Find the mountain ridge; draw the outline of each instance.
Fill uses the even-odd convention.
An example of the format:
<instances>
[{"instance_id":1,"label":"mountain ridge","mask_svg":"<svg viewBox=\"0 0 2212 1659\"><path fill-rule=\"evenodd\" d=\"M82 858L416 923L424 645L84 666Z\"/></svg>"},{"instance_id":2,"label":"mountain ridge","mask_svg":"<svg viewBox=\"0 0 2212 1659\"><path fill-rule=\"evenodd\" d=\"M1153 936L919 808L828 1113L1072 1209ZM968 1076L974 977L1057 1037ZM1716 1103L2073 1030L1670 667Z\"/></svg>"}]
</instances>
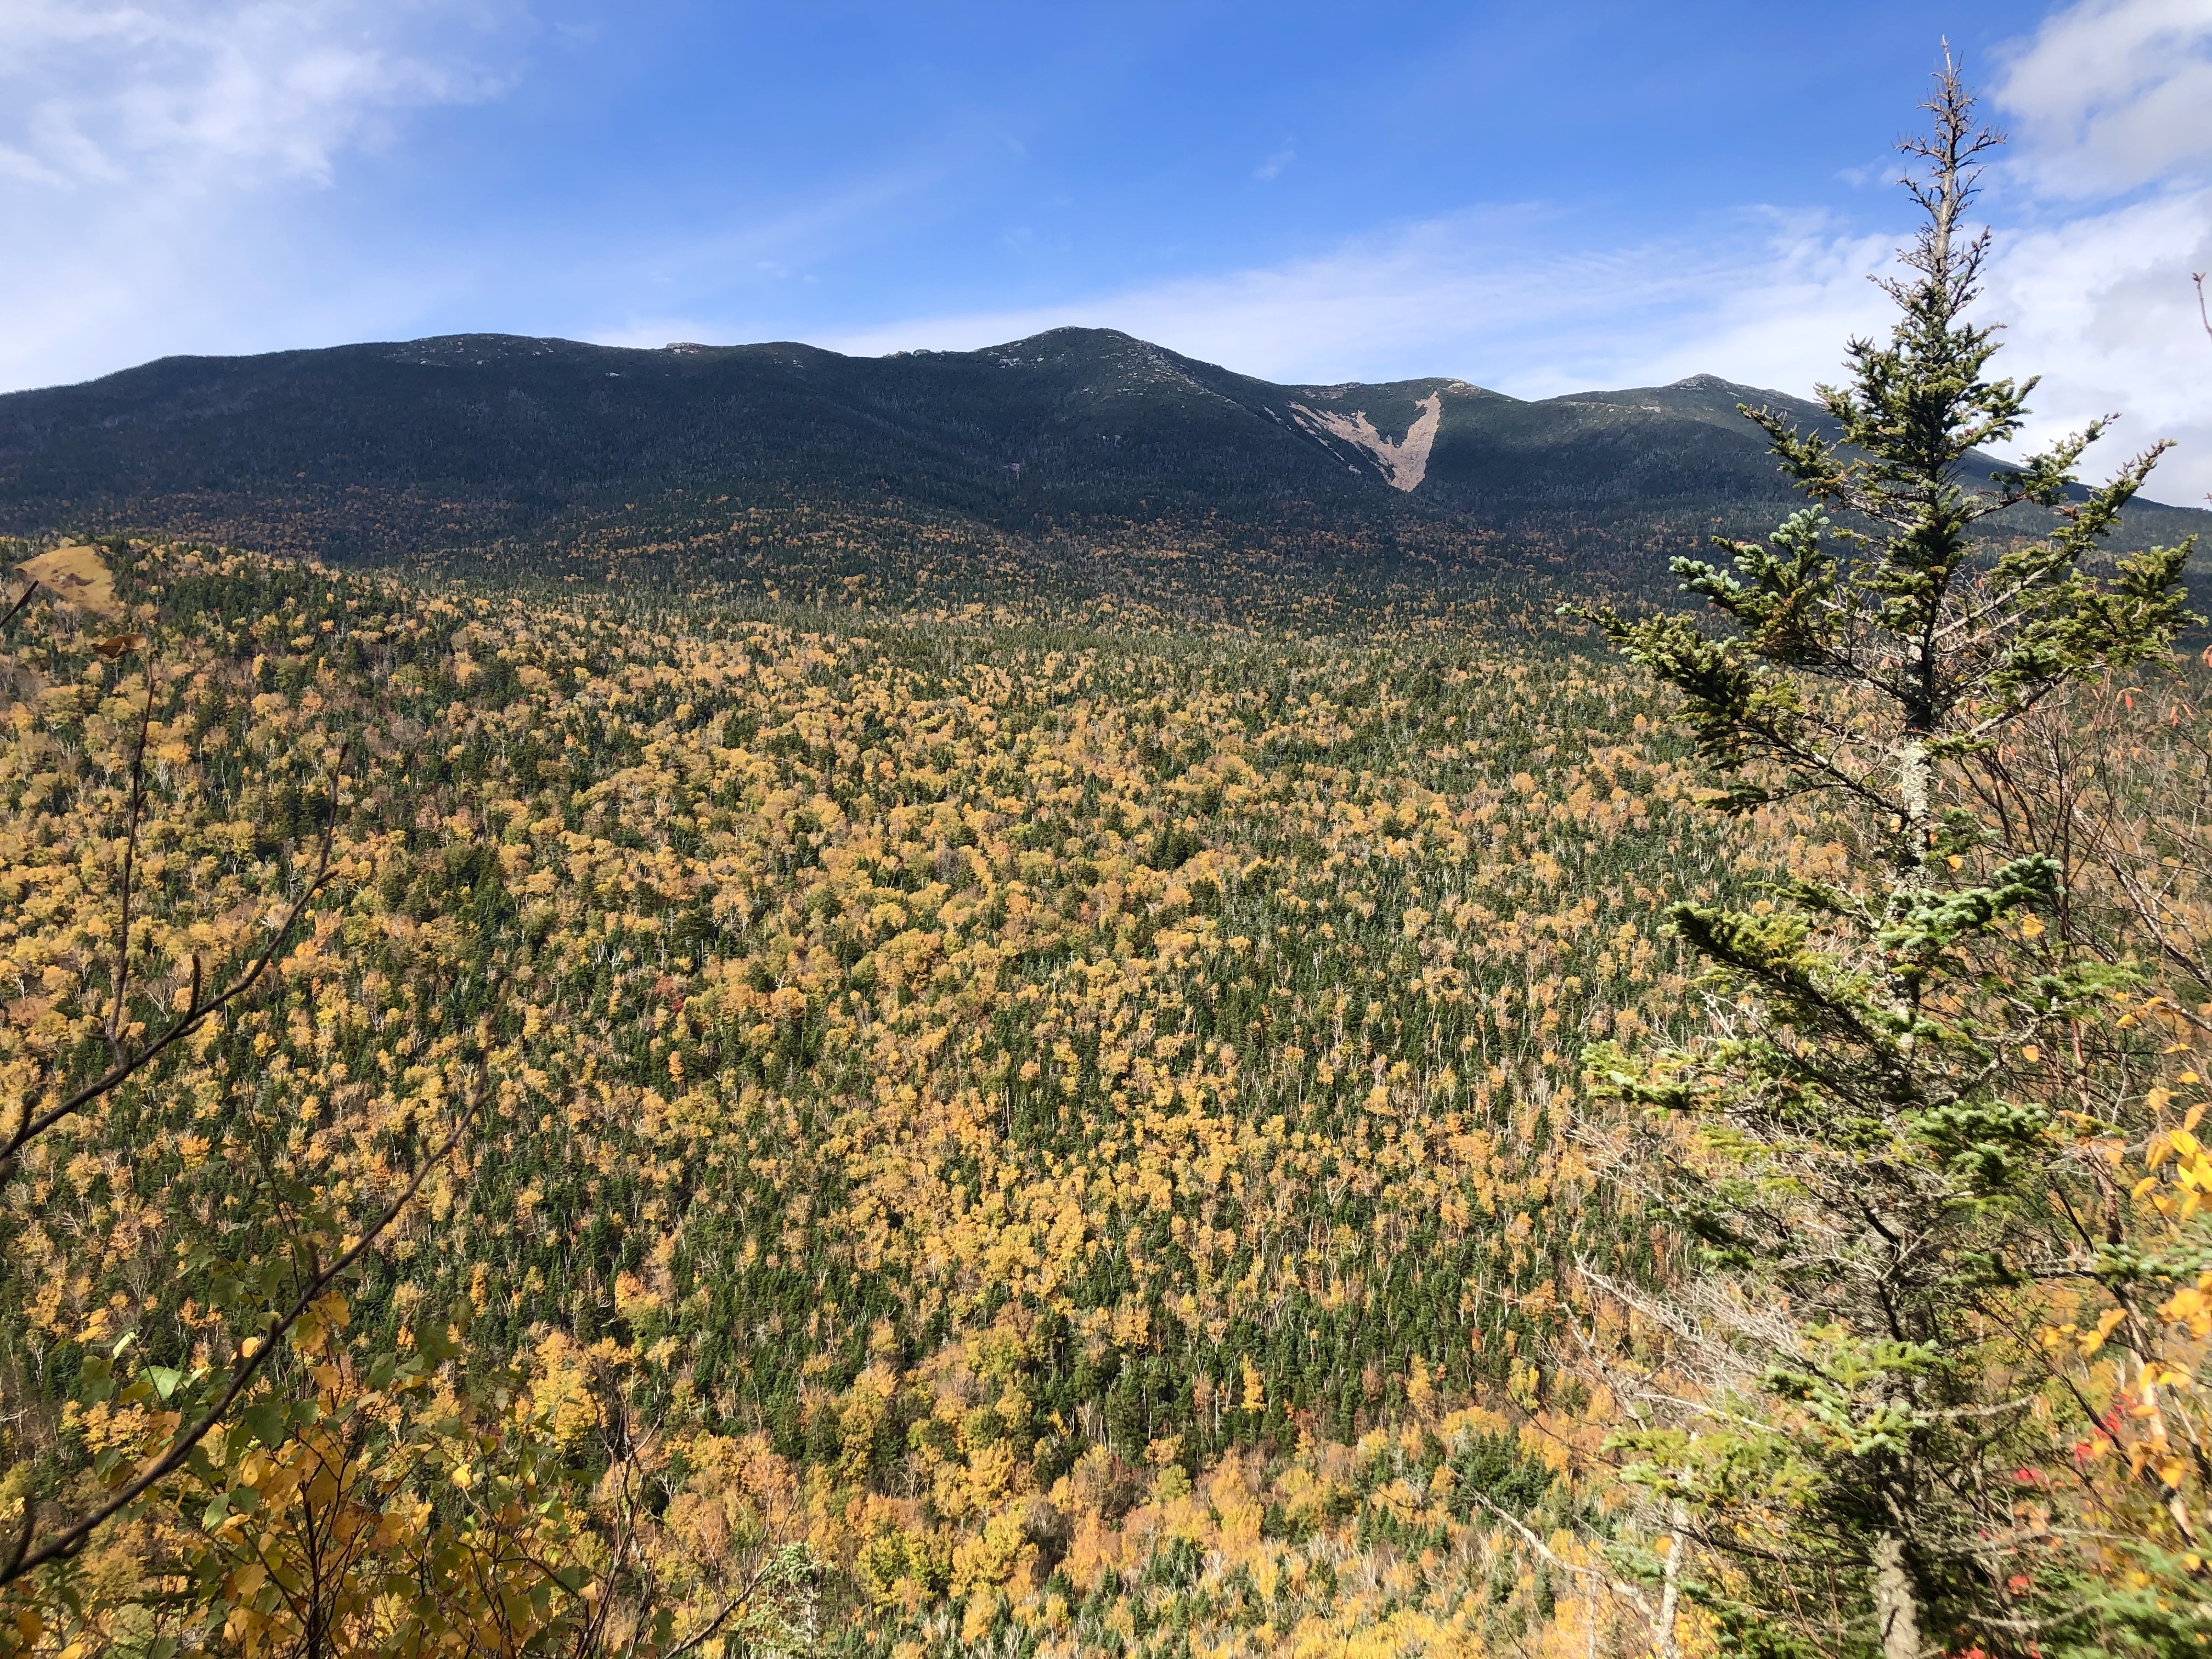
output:
<instances>
[{"instance_id":1,"label":"mountain ridge","mask_svg":"<svg viewBox=\"0 0 2212 1659\"><path fill-rule=\"evenodd\" d=\"M200 532L218 524L261 544L368 561L491 544L558 546L611 514L707 533L700 504L743 507L810 501L866 515L933 514L1018 536L1206 520L1257 528L1300 525L1386 535L1552 535L1565 525L1636 548L1661 530L1755 533L1794 500L1738 403L1759 403L1819 425L1826 412L1805 400L1700 373L1662 386L1582 392L1530 401L1448 375L1382 383L1273 384L1116 331L1066 326L981 349L853 357L799 342L613 348L556 338L471 333L228 357L173 356L77 385L0 394L0 528L21 535L67 526ZM2136 516L2182 534L2212 514L2146 502Z\"/></svg>"}]
</instances>

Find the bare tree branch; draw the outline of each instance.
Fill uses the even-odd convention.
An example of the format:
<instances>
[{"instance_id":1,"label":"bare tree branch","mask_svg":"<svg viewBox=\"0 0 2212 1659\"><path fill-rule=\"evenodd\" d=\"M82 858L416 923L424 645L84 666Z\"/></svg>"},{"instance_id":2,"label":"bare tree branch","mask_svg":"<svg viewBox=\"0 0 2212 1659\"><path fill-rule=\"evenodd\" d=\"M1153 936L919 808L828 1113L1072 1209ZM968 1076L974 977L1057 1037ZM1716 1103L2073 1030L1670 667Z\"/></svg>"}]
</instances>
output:
<instances>
[{"instance_id":1,"label":"bare tree branch","mask_svg":"<svg viewBox=\"0 0 2212 1659\"><path fill-rule=\"evenodd\" d=\"M1475 1504L1513 1531L1530 1551L1557 1571L1598 1582L1617 1596L1636 1607L1648 1620L1656 1620L1655 1611L1640 1588L1615 1578L1600 1569L1570 1562L1559 1556L1527 1525L1480 1492L1469 1486L1466 1495Z\"/></svg>"},{"instance_id":2,"label":"bare tree branch","mask_svg":"<svg viewBox=\"0 0 2212 1659\"><path fill-rule=\"evenodd\" d=\"M156 1461L88 1515L38 1548L23 1553L0 1577L2 1587L52 1562L70 1557L82 1548L94 1531L185 1463L200 1442L220 1425L286 1333L331 1285L355 1264L412 1200L430 1173L454 1151L466 1130L471 1114L465 1112L451 1134L418 1168L410 1181L349 1249L312 1278L288 1310L267 1329L216 1402Z\"/></svg>"},{"instance_id":3,"label":"bare tree branch","mask_svg":"<svg viewBox=\"0 0 2212 1659\"><path fill-rule=\"evenodd\" d=\"M112 1061L119 1066L126 1059L119 1036L127 991L132 887L136 854L144 806L144 760L155 695L155 665L149 653L145 663L145 694L131 764L131 787L126 836L119 883L119 919L113 1002L106 1025L106 1037Z\"/></svg>"},{"instance_id":4,"label":"bare tree branch","mask_svg":"<svg viewBox=\"0 0 2212 1659\"><path fill-rule=\"evenodd\" d=\"M4 630L26 607L37 591L39 584L34 581L27 581L26 586L3 617L0 617L0 630Z\"/></svg>"},{"instance_id":5,"label":"bare tree branch","mask_svg":"<svg viewBox=\"0 0 2212 1659\"><path fill-rule=\"evenodd\" d=\"M337 799L344 757L331 772L330 805L313 874L260 951L244 971L222 989L202 994L198 958L194 957L192 994L188 1008L141 1050L118 1060L109 1070L43 1114L29 1116L0 1144L0 1179L11 1171L16 1154L33 1139L108 1093L252 987L288 941L301 916L327 881L337 822Z\"/></svg>"}]
</instances>

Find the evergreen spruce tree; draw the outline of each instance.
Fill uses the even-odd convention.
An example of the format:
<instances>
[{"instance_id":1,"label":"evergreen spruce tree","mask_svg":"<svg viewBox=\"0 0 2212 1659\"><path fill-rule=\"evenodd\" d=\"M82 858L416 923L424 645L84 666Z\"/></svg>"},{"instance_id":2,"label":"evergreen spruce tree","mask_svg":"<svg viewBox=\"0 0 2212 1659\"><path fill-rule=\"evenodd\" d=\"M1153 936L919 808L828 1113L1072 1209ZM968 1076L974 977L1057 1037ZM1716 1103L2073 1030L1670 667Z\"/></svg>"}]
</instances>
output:
<instances>
[{"instance_id":1,"label":"evergreen spruce tree","mask_svg":"<svg viewBox=\"0 0 2212 1659\"><path fill-rule=\"evenodd\" d=\"M2024 1596L2014 1470L2049 1441L2048 1398L1994 1357L1993 1342L2016 1326L2021 1286L2097 1271L2065 1219L2096 1212L2078 1150L2094 1126L2021 1084L2021 1056L2107 1007L2126 967L2084 957L2022 970L2019 939L2039 933L2059 896L2058 865L1975 813L1960 777L2015 723L2083 680L2166 655L2184 623L2184 546L2107 561L2100 545L2158 457L2154 447L2087 491L2072 474L2101 422L1990 478L1975 457L2019 433L2034 383L1989 377L1996 330L1970 318L1990 244L1966 227L1980 161L1996 143L1947 56L1905 184L1924 221L1888 291L1899 314L1887 342L1851 341L1849 385L1820 390L1832 431L1799 431L1774 412L1747 410L1810 504L1762 544L1729 544L1730 566L1680 559L1674 568L1727 624L1715 632L1688 614L1584 613L1682 700L1682 716L1735 811L1783 801L1822 811L1851 860L1843 878L1789 880L1749 907L1678 903L1671 924L1705 958L1709 1031L1682 1048L1632 1054L1604 1043L1584 1054L1597 1090L1647 1108L1651 1179L1695 1242L1706 1291L1742 1312L1725 1334L1735 1376L1618 1444L1713 1569L1690 1582L1741 1650L1917 1656L1930 1651L2025 1652L2049 1622ZM2015 527L2039 510L2051 527L2029 541Z\"/></svg>"}]
</instances>

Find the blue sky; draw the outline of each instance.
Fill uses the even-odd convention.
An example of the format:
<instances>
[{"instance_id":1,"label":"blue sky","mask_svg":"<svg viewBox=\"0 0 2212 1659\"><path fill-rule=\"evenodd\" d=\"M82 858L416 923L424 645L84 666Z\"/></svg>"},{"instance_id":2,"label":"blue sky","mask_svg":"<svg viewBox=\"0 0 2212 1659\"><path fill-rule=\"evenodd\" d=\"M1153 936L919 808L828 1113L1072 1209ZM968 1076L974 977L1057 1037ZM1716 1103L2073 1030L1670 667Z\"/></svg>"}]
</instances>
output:
<instances>
[{"instance_id":1,"label":"blue sky","mask_svg":"<svg viewBox=\"0 0 2212 1659\"><path fill-rule=\"evenodd\" d=\"M382 234L447 246L458 228L475 247L556 258L570 274L528 284L525 305L621 313L659 309L805 335L869 326L914 314L1051 304L1071 295L1311 257L1376 228L1484 208L1549 210L1523 234L1587 243L1666 232L1687 216L1778 201L1861 215L1879 206L1836 174L1880 161L1937 46L1923 5L1889 5L1848 52L1831 56L1806 9L1760 5L1201 3L659 6L559 24L532 44L505 98L429 119L408 146L355 170ZM2001 39L2014 8L1981 5L1971 33Z\"/></svg>"},{"instance_id":2,"label":"blue sky","mask_svg":"<svg viewBox=\"0 0 2212 1659\"><path fill-rule=\"evenodd\" d=\"M21 234L1 281L0 386L75 380L172 351L246 351L476 329L629 343L797 337L854 351L985 344L1066 320L1117 325L1247 371L1295 380L1451 374L1525 396L1707 371L1800 392L1835 366L1843 334L1882 316L1865 278L1907 228L1890 155L1946 33L2016 140L1985 201L2002 241L1990 305L2013 323L2021 367L2045 369L2052 421L2113 409L2185 440L2165 494L2212 489L2212 342L2196 333L2187 276L2212 260L2212 0L2071 0L2071 3L1426 3L702 4L475 0L11 0L0 9L0 207Z\"/></svg>"}]
</instances>

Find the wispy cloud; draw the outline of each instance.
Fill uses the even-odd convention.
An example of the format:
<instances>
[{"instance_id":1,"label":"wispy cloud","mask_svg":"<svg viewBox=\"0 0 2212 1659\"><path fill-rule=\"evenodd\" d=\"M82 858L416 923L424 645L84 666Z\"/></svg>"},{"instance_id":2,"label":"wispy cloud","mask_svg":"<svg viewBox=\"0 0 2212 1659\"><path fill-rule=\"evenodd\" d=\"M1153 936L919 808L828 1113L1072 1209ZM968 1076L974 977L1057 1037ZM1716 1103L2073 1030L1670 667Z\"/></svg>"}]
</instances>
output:
<instances>
[{"instance_id":1,"label":"wispy cloud","mask_svg":"<svg viewBox=\"0 0 2212 1659\"><path fill-rule=\"evenodd\" d=\"M2014 152L1998 176L1999 257L1986 311L2009 324L2013 358L2043 373L2033 439L2103 414L2124 416L2114 445L2136 448L2161 437L2179 442L2154 478L2154 495L2196 500L2212 489L2212 347L2197 325L2190 273L2212 268L2212 13L2201 0L2078 0L2005 52L1993 100L2014 126Z\"/></svg>"},{"instance_id":2,"label":"wispy cloud","mask_svg":"<svg viewBox=\"0 0 2212 1659\"><path fill-rule=\"evenodd\" d=\"M1545 252L1568 240L1559 216L1539 208L1471 210L1354 239L1327 254L1273 266L1109 291L1053 306L921 318L848 333L830 343L854 352L979 347L1063 324L1118 327L1188 353L1281 381L1318 382L1449 374L1528 397L1756 362L1770 384L1803 386L1835 371L1843 335L1879 319L1881 299L1864 277L1890 256L1890 239L1841 235L1821 217L1751 210L1635 246Z\"/></svg>"},{"instance_id":3,"label":"wispy cloud","mask_svg":"<svg viewBox=\"0 0 2212 1659\"><path fill-rule=\"evenodd\" d=\"M2007 52L1996 100L2018 120L2021 161L2036 189L2052 195L2089 197L2130 190L2212 163L2212 10L2201 0L2081 0L2049 17L2037 31Z\"/></svg>"},{"instance_id":4,"label":"wispy cloud","mask_svg":"<svg viewBox=\"0 0 2212 1659\"><path fill-rule=\"evenodd\" d=\"M440 289L439 271L319 268L296 209L299 194L326 186L344 155L389 142L410 111L495 98L508 85L528 19L518 0L15 0L0 7L0 209L19 255L0 267L0 306L16 325L0 335L0 386L76 378L88 362L111 364L256 337L271 314L283 314L309 343L319 319L335 326L367 288Z\"/></svg>"},{"instance_id":5,"label":"wispy cloud","mask_svg":"<svg viewBox=\"0 0 2212 1659\"><path fill-rule=\"evenodd\" d=\"M505 75L472 58L465 47L520 17L521 8L479 0L463 4L354 3L352 0L139 0L123 4L71 3L70 0L16 0L0 12L0 152L19 159L15 176L60 188L157 185L165 189L217 189L292 177L326 182L337 152L386 137L392 115L422 106L482 100L503 90Z\"/></svg>"},{"instance_id":6,"label":"wispy cloud","mask_svg":"<svg viewBox=\"0 0 2212 1659\"><path fill-rule=\"evenodd\" d=\"M2007 364L2017 372L2041 372L2028 437L2038 441L2106 414L2123 416L2109 442L2113 457L2163 438L2175 440L2178 448L2161 463L2149 492L2154 498L2199 504L2212 489L2212 345L2199 327L2189 273L2212 268L2212 191L2200 187L2070 219L2011 235L1992 276L1986 314L2008 322Z\"/></svg>"},{"instance_id":7,"label":"wispy cloud","mask_svg":"<svg viewBox=\"0 0 2212 1659\"><path fill-rule=\"evenodd\" d=\"M1285 146L1269 155L1253 172L1254 179L1263 182L1271 181L1280 175L1297 158L1297 150L1287 142Z\"/></svg>"}]
</instances>

